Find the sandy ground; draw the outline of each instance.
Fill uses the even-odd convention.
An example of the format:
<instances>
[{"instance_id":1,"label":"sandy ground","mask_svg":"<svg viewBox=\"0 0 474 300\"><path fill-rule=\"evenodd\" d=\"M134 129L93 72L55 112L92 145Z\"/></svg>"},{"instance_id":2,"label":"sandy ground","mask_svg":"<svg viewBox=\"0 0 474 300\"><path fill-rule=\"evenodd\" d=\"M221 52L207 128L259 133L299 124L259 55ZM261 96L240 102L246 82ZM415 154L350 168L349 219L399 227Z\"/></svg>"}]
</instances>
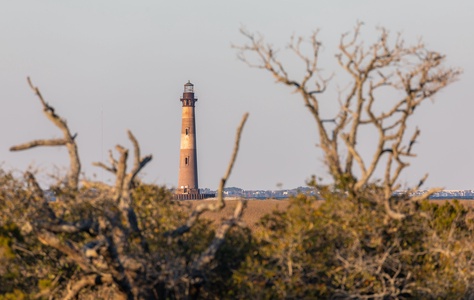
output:
<instances>
[{"instance_id":1,"label":"sandy ground","mask_svg":"<svg viewBox=\"0 0 474 300\"><path fill-rule=\"evenodd\" d=\"M458 200L459 203L468 207L474 208L474 200ZM452 200L444 200L446 199L440 200L433 200L429 200L434 202L432 203L441 204L441 205L448 201L454 201Z\"/></svg>"},{"instance_id":2,"label":"sandy ground","mask_svg":"<svg viewBox=\"0 0 474 300\"><path fill-rule=\"evenodd\" d=\"M287 208L289 201L287 200L276 200L268 199L266 200L247 200L247 205L245 210L243 214L242 220L249 228L253 229L255 228L255 224L259 219L265 215L270 213L275 210L283 210ZM239 201L231 199L226 201L226 207L222 211L218 212L206 212L201 216L214 222L218 222L225 218L232 216L236 205ZM193 200L183 201L183 204L188 205L195 206L204 203L214 202L217 200Z\"/></svg>"},{"instance_id":3,"label":"sandy ground","mask_svg":"<svg viewBox=\"0 0 474 300\"><path fill-rule=\"evenodd\" d=\"M247 206L244 212L242 219L252 231L256 227L255 225L261 217L275 210L285 210L289 204L289 200L276 200L269 199L265 200L247 200ZM232 198L226 200L226 206L221 212L205 212L201 217L211 220L215 223L219 222L224 218L231 217L238 201ZM217 200L212 199L208 200L193 200L183 201L182 204L193 207L202 203L214 202ZM469 207L474 208L474 200L459 200L460 203ZM452 201L450 200L432 200L433 202L441 205L447 201Z\"/></svg>"}]
</instances>

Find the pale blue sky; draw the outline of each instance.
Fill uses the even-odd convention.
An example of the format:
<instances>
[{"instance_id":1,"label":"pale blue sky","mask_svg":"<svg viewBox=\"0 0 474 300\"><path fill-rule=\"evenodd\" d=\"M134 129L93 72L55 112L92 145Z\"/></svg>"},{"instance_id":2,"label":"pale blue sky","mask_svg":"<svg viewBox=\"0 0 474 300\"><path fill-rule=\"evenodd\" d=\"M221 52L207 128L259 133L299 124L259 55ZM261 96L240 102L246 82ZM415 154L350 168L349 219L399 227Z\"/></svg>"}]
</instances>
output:
<instances>
[{"instance_id":1,"label":"pale blue sky","mask_svg":"<svg viewBox=\"0 0 474 300\"><path fill-rule=\"evenodd\" d=\"M422 131L420 142L415 149L419 156L405 174L402 183L413 184L426 172L430 173L428 186L441 186L451 189L474 189L472 171L474 167L473 109L474 55L474 2L466 0L452 1L345 1L339 0L289 1L249 0L233 1L118 1L0 0L0 102L3 106L0 110L0 160L5 168L23 170L30 165L49 173L53 160L59 168L68 164L65 149L44 148L11 154L7 149L12 145L39 138L59 137L60 133L43 115L38 101L27 86L26 77L30 76L46 98L67 121L72 130L79 133L78 140L85 176L109 180L106 173L90 165L94 161L107 161L107 150L119 143L130 146L126 138L126 128L131 129L141 143L143 154L152 153L155 158L144 171L146 181L173 186L177 185L181 107L179 99L187 79L194 83L198 100L197 107L198 161L200 187L215 188L226 167L233 144L235 130L244 111L250 112L250 118L244 132L241 152L228 186L236 186L246 189L274 189L279 182L286 188L301 186L313 174L323 177L326 173L320 150L316 148L317 138L313 121L299 98L286 88L275 84L266 72L249 68L239 61L230 45L246 42L239 32L241 26L264 35L269 42L283 49L292 34L307 35L319 27L324 49L321 62L329 72L341 72L333 62L340 34L351 29L358 20L365 22L364 32L368 40L374 38L375 26L383 26L395 33L402 32L409 43L422 36L428 47L446 54L450 65L462 67L465 71L460 80L442 91L435 99L434 104L428 103L416 114L412 124L420 127ZM328 102L330 107L337 107L336 98ZM329 88L336 89L336 80Z\"/></svg>"}]
</instances>

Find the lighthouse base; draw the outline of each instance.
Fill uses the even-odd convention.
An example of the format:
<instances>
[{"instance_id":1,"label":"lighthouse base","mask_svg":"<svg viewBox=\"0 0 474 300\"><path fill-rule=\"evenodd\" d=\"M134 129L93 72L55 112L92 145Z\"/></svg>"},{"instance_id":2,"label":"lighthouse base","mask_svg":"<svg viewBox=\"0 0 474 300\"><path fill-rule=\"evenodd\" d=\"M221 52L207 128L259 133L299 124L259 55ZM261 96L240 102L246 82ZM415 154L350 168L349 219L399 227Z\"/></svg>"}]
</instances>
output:
<instances>
[{"instance_id":1,"label":"lighthouse base","mask_svg":"<svg viewBox=\"0 0 474 300\"><path fill-rule=\"evenodd\" d=\"M173 196L174 200L200 200L210 198L214 198L215 196L215 194L208 194L190 193L179 193L179 191Z\"/></svg>"}]
</instances>

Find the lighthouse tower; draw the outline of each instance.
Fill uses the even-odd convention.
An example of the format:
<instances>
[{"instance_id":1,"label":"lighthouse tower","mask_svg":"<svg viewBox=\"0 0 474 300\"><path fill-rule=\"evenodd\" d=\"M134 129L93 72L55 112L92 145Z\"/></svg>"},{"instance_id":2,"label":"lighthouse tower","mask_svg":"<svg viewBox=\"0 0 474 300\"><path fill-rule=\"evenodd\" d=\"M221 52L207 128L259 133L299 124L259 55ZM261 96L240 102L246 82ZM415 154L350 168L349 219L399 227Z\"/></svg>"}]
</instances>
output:
<instances>
[{"instance_id":1,"label":"lighthouse tower","mask_svg":"<svg viewBox=\"0 0 474 300\"><path fill-rule=\"evenodd\" d=\"M196 145L195 112L195 103L197 100L194 96L194 85L188 81L184 86L184 90L182 98L180 99L182 103L182 127L181 132L180 155L179 171L178 186L176 192L176 198L185 200L190 199L203 199L202 195L199 194L198 183L197 158Z\"/></svg>"}]
</instances>

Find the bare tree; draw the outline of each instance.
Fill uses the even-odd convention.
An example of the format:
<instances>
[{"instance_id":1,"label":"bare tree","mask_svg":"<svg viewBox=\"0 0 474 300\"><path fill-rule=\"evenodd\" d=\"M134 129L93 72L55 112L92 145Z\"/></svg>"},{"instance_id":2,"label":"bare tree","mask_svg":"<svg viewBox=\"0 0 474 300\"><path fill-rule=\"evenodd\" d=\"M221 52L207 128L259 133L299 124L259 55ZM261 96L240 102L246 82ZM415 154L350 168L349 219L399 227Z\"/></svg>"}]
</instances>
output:
<instances>
[{"instance_id":1,"label":"bare tree","mask_svg":"<svg viewBox=\"0 0 474 300\"><path fill-rule=\"evenodd\" d=\"M322 44L316 31L307 39L293 36L287 50L303 65L300 77L289 71L295 66L285 63L282 51L265 42L261 35L241 30L248 43L236 46L239 58L250 67L265 70L278 82L291 88L300 95L315 121L319 136L319 143L335 187L318 186L325 201L318 209L313 208L313 201L302 196L293 200L287 212L273 215L261 223L265 225L259 248L262 257L253 257L246 274L238 281L253 295L259 295L263 298L302 298L322 292L321 298L348 299L462 298L471 295L472 272L467 270L472 267L472 229L467 230L467 210L457 203L448 203L443 206L421 201L438 189L431 189L419 197L413 195L426 180L427 175L414 187L404 195L395 195L395 191L401 187L400 175L409 165L421 130L409 127L417 108L459 77L461 70L444 66L445 56L430 50L420 41L414 45L406 45L400 34L394 37L384 28L378 28L377 40L368 44L363 42L361 36L362 23L358 23L353 30L340 38L336 60L343 71L343 79L349 78L347 86L338 91L338 111L333 115L324 110L322 103L333 76L324 76L320 66ZM361 142L363 135L368 133L376 139L371 153Z\"/></svg>"},{"instance_id":2,"label":"bare tree","mask_svg":"<svg viewBox=\"0 0 474 300\"><path fill-rule=\"evenodd\" d=\"M72 135L66 121L56 114L55 109L45 101L39 89L35 87L28 76L27 80L30 87L38 97L43 107L43 112L50 121L60 129L63 134L63 139L44 139L31 141L23 144L11 147L9 151L17 151L29 149L39 146L66 146L68 150L70 161L70 167L67 178L67 186L74 191L77 191L79 183L79 178L81 166L78 151L77 145L75 141L77 134Z\"/></svg>"},{"instance_id":3,"label":"bare tree","mask_svg":"<svg viewBox=\"0 0 474 300\"><path fill-rule=\"evenodd\" d=\"M90 291L98 287L109 287L113 292L114 298L133 299L155 299L164 294L160 289L168 289L174 291L172 297L179 299L191 297L191 288L198 289L205 279L203 275L206 268L215 258L230 228L239 224L244 207L244 203L240 201L231 217L223 221L217 229L214 237L205 250L191 261L183 263L180 257L171 257L166 261L158 259L159 254L152 252L137 218L134 196L134 189L140 185L136 175L153 159L151 155L141 157L139 144L134 135L128 130L128 135L134 149L133 165L130 171L127 167L128 150L120 145L115 146L120 158L116 159L110 154L111 167L99 162L94 164L115 174L115 186L86 184L79 190L78 179L80 165L76 143L70 132L66 122L55 113L54 108L45 102L39 91L28 81L43 105L45 113L64 134L64 139L56 140L39 140L11 148L14 150L22 150L37 146L66 145L70 151L71 168L67 187L73 188L76 192L70 202L74 204L83 203L92 209L88 209L87 218L80 215L73 221L67 221L66 216L80 213L72 211L74 206L58 210L41 189L33 174L29 172L25 173L29 194L18 200L19 206L11 209L21 212L21 216L14 221L24 230L33 234L42 245L57 250L65 260L77 266L72 277L62 278L64 290L48 290L52 298L74 299L86 291ZM233 154L226 173L220 184L217 204L199 205L191 214L185 225L164 234L169 244L190 230L204 211L217 211L224 208L223 190L236 159L242 130L248 116L246 113L238 129ZM172 295L164 293L166 298Z\"/></svg>"},{"instance_id":4,"label":"bare tree","mask_svg":"<svg viewBox=\"0 0 474 300\"><path fill-rule=\"evenodd\" d=\"M376 41L368 45L364 44L360 36L362 23L358 23L352 32L343 34L339 43L339 51L336 55L337 62L344 69L351 79L347 87L339 92L339 110L335 116L331 116L321 109L320 102L332 77L324 77L319 67L320 54L322 44L319 40L317 30L307 39L294 36L288 46L289 51L303 63L304 73L300 79L296 79L287 71L287 67L277 55L278 51L272 45L266 44L261 35L250 33L242 28L241 32L248 40L247 44L236 46L241 60L250 66L268 71L277 82L291 87L300 95L315 121L319 134L319 144L324 153L325 161L336 184L355 195L374 180L374 174L377 168L384 168L381 184L384 188L385 198L389 199L394 191L400 188L399 178L401 173L409 164L409 158L414 156L413 147L420 133L419 128L410 134L408 121L418 106L435 95L442 89L457 79L461 71L459 69L442 67L446 57L437 52L428 50L421 41L412 46L407 46L399 34L393 40L386 28L378 28L379 33ZM376 148L369 157L361 149L359 138L363 130L368 129L377 135Z\"/></svg>"}]
</instances>

